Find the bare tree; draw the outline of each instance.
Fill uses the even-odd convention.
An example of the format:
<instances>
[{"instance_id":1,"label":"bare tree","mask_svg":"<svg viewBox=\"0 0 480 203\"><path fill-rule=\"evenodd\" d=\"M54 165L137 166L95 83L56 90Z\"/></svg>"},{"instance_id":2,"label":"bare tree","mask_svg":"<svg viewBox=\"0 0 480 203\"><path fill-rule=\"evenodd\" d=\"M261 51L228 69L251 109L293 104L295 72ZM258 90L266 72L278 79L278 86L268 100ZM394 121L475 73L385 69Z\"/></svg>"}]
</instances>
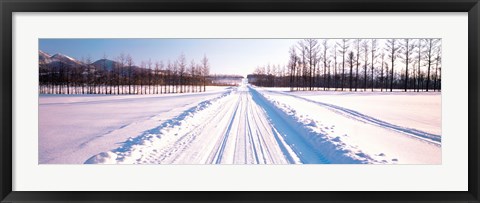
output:
<instances>
[{"instance_id":1,"label":"bare tree","mask_svg":"<svg viewBox=\"0 0 480 203\"><path fill-rule=\"evenodd\" d=\"M126 57L124 53L122 52L120 55L118 60L119 64L118 64L116 78L117 76L117 94L120 94L120 89L122 78L121 78L123 74L123 70L125 65ZM122 89L123 91L123 86Z\"/></svg>"},{"instance_id":2,"label":"bare tree","mask_svg":"<svg viewBox=\"0 0 480 203\"><path fill-rule=\"evenodd\" d=\"M392 92L393 88L394 77L394 73L395 61L398 56L400 46L398 46L397 39L388 39L386 43L386 50L388 53L387 57L391 60L391 64L390 83L390 92Z\"/></svg>"},{"instance_id":3,"label":"bare tree","mask_svg":"<svg viewBox=\"0 0 480 203\"><path fill-rule=\"evenodd\" d=\"M337 44L340 48L339 52L342 54L342 67L341 84L341 91L343 91L345 78L345 55L347 52L349 47L348 42L350 40L346 39L342 39L341 43L336 42L338 43Z\"/></svg>"},{"instance_id":4,"label":"bare tree","mask_svg":"<svg viewBox=\"0 0 480 203\"><path fill-rule=\"evenodd\" d=\"M168 90L166 90L166 93L171 93L173 92L172 88L173 90L172 84L173 80L172 77L173 77L172 75L174 71L174 69L173 65L169 59L168 63L167 68L167 83L169 83L165 86L168 87Z\"/></svg>"},{"instance_id":5,"label":"bare tree","mask_svg":"<svg viewBox=\"0 0 480 203\"><path fill-rule=\"evenodd\" d=\"M146 94L151 94L152 78L152 61L150 58L147 62L146 77L147 75L147 83L146 81L147 85L145 87L145 92ZM147 92L148 89L148 93Z\"/></svg>"},{"instance_id":6,"label":"bare tree","mask_svg":"<svg viewBox=\"0 0 480 203\"><path fill-rule=\"evenodd\" d=\"M313 78L315 74L315 69L317 61L318 53L319 53L318 46L318 40L314 39L304 39L304 45L306 49L307 55L308 53L308 84L309 90L311 91L313 87Z\"/></svg>"},{"instance_id":7,"label":"bare tree","mask_svg":"<svg viewBox=\"0 0 480 203\"><path fill-rule=\"evenodd\" d=\"M417 65L418 63L417 72L418 70L417 77L417 93L421 88L421 79L420 81L422 62L422 55L424 48L423 40L422 39L418 39L418 44L416 46L417 52Z\"/></svg>"},{"instance_id":8,"label":"bare tree","mask_svg":"<svg viewBox=\"0 0 480 203\"><path fill-rule=\"evenodd\" d=\"M107 63L108 58L105 52L103 55L103 61L102 66L103 64L103 70L97 71L94 72L102 72L108 70ZM112 82L111 73L110 75L108 71L106 75L107 79L106 83L107 81L108 86L110 86L109 94L111 94L112 88L111 90L112 85L110 85ZM99 83L94 85L97 86L98 90L97 92L101 94L101 87L100 82L96 82ZM105 93L107 93L106 90L107 87L105 87ZM96 80L98 79L96 78L95 78Z\"/></svg>"},{"instance_id":9,"label":"bare tree","mask_svg":"<svg viewBox=\"0 0 480 203\"><path fill-rule=\"evenodd\" d=\"M431 67L434 60L434 53L437 45L439 41L438 39L434 39L430 38L431 39L426 39L426 45L425 43L426 48L425 51L425 55L427 66L427 74L426 89L427 93L429 91Z\"/></svg>"},{"instance_id":10,"label":"bare tree","mask_svg":"<svg viewBox=\"0 0 480 203\"><path fill-rule=\"evenodd\" d=\"M361 39L355 39L356 49L355 47L356 52L356 56L355 63L356 67L355 82L355 91L357 91L358 83L358 70L359 66L360 62L359 64L360 50L360 45L362 41Z\"/></svg>"},{"instance_id":11,"label":"bare tree","mask_svg":"<svg viewBox=\"0 0 480 203\"><path fill-rule=\"evenodd\" d=\"M145 61L141 61L139 72L137 79L139 81L140 85L140 89L139 93L141 94L144 94L144 71L146 68L146 63Z\"/></svg>"},{"instance_id":12,"label":"bare tree","mask_svg":"<svg viewBox=\"0 0 480 203\"><path fill-rule=\"evenodd\" d=\"M297 68L301 69L299 71L301 74L302 82L301 86L303 90L307 87L307 77L308 73L307 64L308 57L307 56L307 49L305 44L304 41L299 41L297 45L300 52L301 58L301 62L299 67Z\"/></svg>"},{"instance_id":13,"label":"bare tree","mask_svg":"<svg viewBox=\"0 0 480 203\"><path fill-rule=\"evenodd\" d=\"M403 55L400 55L400 57L405 65L405 71L404 86L404 90L406 93L408 86L408 79L409 71L408 73L409 64L411 63L410 59L413 51L415 47L414 43L412 43L410 39L406 38L408 39L404 39L403 43L400 45L402 45L402 49Z\"/></svg>"},{"instance_id":14,"label":"bare tree","mask_svg":"<svg viewBox=\"0 0 480 203\"><path fill-rule=\"evenodd\" d=\"M367 42L366 40L362 42L362 47L364 55L364 91L366 91L367 87L367 74L368 70L367 69L368 65L368 61L369 47L368 40Z\"/></svg>"},{"instance_id":15,"label":"bare tree","mask_svg":"<svg viewBox=\"0 0 480 203\"><path fill-rule=\"evenodd\" d=\"M174 93L178 93L182 90L181 89L180 81L178 60L176 60L173 62L173 66L172 79L173 83Z\"/></svg>"},{"instance_id":16,"label":"bare tree","mask_svg":"<svg viewBox=\"0 0 480 203\"><path fill-rule=\"evenodd\" d=\"M337 89L337 81L338 83L337 78L337 44L334 45L333 53L334 57L333 55L334 61L334 68L333 85L336 92Z\"/></svg>"},{"instance_id":17,"label":"bare tree","mask_svg":"<svg viewBox=\"0 0 480 203\"><path fill-rule=\"evenodd\" d=\"M372 92L374 91L374 66L376 61L377 55L376 56L377 46L377 40L375 39L371 39L371 70Z\"/></svg>"},{"instance_id":18,"label":"bare tree","mask_svg":"<svg viewBox=\"0 0 480 203\"><path fill-rule=\"evenodd\" d=\"M163 94L167 92L163 91L167 89L165 89L167 84L166 83L166 74L165 65L162 60L161 62L160 60L159 67L159 77L160 83L159 81L160 88L159 86L160 90L160 94Z\"/></svg>"},{"instance_id":19,"label":"bare tree","mask_svg":"<svg viewBox=\"0 0 480 203\"><path fill-rule=\"evenodd\" d=\"M324 75L324 90L326 90L326 88L330 89L330 71L328 71L328 76L327 73L327 69L329 57L327 56L328 48L328 39L324 39L322 44L323 48L323 58L322 56L323 61ZM325 78L325 76L326 76L328 77Z\"/></svg>"},{"instance_id":20,"label":"bare tree","mask_svg":"<svg viewBox=\"0 0 480 203\"><path fill-rule=\"evenodd\" d=\"M439 86L440 82L439 80L440 76L439 73L441 73L440 68L441 70L440 62L441 64L441 50L442 49L438 48L436 53L435 62L436 66L435 64L434 86L434 90L440 90Z\"/></svg>"},{"instance_id":21,"label":"bare tree","mask_svg":"<svg viewBox=\"0 0 480 203\"><path fill-rule=\"evenodd\" d=\"M126 61L128 68L127 66L128 78L128 94L132 94L131 87L132 83L133 85L134 80L132 80L133 76L133 67L134 63L132 58L129 53L126 57Z\"/></svg>"},{"instance_id":22,"label":"bare tree","mask_svg":"<svg viewBox=\"0 0 480 203\"><path fill-rule=\"evenodd\" d=\"M347 59L350 66L350 79L349 77L350 85L350 91L352 91L353 85L353 68L355 61L354 63L355 58L354 60L355 55L352 50L348 53L348 57Z\"/></svg>"},{"instance_id":23,"label":"bare tree","mask_svg":"<svg viewBox=\"0 0 480 203\"><path fill-rule=\"evenodd\" d=\"M156 61L155 64L154 73L154 77L153 81L154 85L154 94L159 94L159 90L158 92L159 86L159 82L160 66L160 62Z\"/></svg>"},{"instance_id":24,"label":"bare tree","mask_svg":"<svg viewBox=\"0 0 480 203\"><path fill-rule=\"evenodd\" d=\"M180 79L179 77L180 89L180 93L186 92L185 91L185 87L184 85L185 81L184 81L185 79L186 65L187 67L185 55L183 53L179 56L178 63L178 72Z\"/></svg>"},{"instance_id":25,"label":"bare tree","mask_svg":"<svg viewBox=\"0 0 480 203\"><path fill-rule=\"evenodd\" d=\"M292 46L289 51L290 57L289 65L290 71L290 90L293 91L296 79L297 75L296 74L296 70L299 58L298 57L296 53L296 50L294 46Z\"/></svg>"},{"instance_id":26,"label":"bare tree","mask_svg":"<svg viewBox=\"0 0 480 203\"><path fill-rule=\"evenodd\" d=\"M384 63L385 54L383 51L380 56L381 56L381 70L380 81L381 79L380 83L380 87L381 91L383 91L384 83L384 67L385 61ZM388 66L387 69L388 71Z\"/></svg>"},{"instance_id":27,"label":"bare tree","mask_svg":"<svg viewBox=\"0 0 480 203\"><path fill-rule=\"evenodd\" d=\"M195 59L192 59L190 65L189 69L190 75L190 83L189 81L190 88L190 92L195 92L194 88L195 84L194 78L196 66L196 64L194 60Z\"/></svg>"},{"instance_id":28,"label":"bare tree","mask_svg":"<svg viewBox=\"0 0 480 203\"><path fill-rule=\"evenodd\" d=\"M202 77L203 89L204 93L206 90L206 78L209 74L209 67L210 69L209 61L206 55L205 54L201 61L202 68L201 72Z\"/></svg>"}]
</instances>

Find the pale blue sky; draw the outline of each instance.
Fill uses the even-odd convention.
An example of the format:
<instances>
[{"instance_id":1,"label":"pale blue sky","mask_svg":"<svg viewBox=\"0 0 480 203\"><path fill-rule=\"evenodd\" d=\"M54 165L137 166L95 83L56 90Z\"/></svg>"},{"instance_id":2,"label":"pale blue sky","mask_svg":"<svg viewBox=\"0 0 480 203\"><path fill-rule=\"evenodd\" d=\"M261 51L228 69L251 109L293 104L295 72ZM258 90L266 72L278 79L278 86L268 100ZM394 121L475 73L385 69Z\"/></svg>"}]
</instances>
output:
<instances>
[{"instance_id":1,"label":"pale blue sky","mask_svg":"<svg viewBox=\"0 0 480 203\"><path fill-rule=\"evenodd\" d=\"M50 54L61 53L75 58L80 60L89 56L93 62L102 58L105 53L109 59L116 60L121 53L130 54L137 65L144 61L150 59L154 62L160 60L166 63L169 60L174 61L183 51L189 63L193 59L198 63L205 53L209 59L211 67L209 71L213 74L237 74L245 76L253 71L258 66L270 64L275 65L285 65L289 60L288 52L290 47L295 44L300 39L39 39L39 49Z\"/></svg>"}]
</instances>

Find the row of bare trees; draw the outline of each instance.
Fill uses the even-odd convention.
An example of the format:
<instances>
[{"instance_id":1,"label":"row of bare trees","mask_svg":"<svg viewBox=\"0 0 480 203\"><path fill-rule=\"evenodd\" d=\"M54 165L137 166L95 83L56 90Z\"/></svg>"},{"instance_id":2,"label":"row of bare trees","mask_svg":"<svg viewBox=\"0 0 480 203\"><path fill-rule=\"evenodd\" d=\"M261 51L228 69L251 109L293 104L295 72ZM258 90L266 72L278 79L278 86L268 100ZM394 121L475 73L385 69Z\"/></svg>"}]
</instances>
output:
<instances>
[{"instance_id":1,"label":"row of bare trees","mask_svg":"<svg viewBox=\"0 0 480 203\"><path fill-rule=\"evenodd\" d=\"M247 77L249 83L259 86L268 87L289 87L290 84L289 79L289 74L288 70L286 66L276 65L269 65L271 64L264 66L259 66L255 69L253 74L249 74Z\"/></svg>"},{"instance_id":2,"label":"row of bare trees","mask_svg":"<svg viewBox=\"0 0 480 203\"><path fill-rule=\"evenodd\" d=\"M175 93L198 92L206 91L206 86L212 83L208 80L209 72L209 60L205 55L198 64L192 59L189 64L184 54L181 54L176 60L165 63L162 61L152 62L152 60L144 61L136 65L130 55L121 54L116 61L108 60L105 55L102 59L92 63L89 58L80 62L74 64L62 62L40 63L40 94L158 94Z\"/></svg>"},{"instance_id":3,"label":"row of bare trees","mask_svg":"<svg viewBox=\"0 0 480 203\"><path fill-rule=\"evenodd\" d=\"M272 66L258 67L253 74L249 75L249 82L259 86L280 87L289 87L293 90L326 90L355 91L360 90L365 91L370 90L391 91L398 89L405 91L441 91L441 39L412 39L304 39L299 41L289 49L289 64L285 66L273 66L275 71L268 71Z\"/></svg>"}]
</instances>

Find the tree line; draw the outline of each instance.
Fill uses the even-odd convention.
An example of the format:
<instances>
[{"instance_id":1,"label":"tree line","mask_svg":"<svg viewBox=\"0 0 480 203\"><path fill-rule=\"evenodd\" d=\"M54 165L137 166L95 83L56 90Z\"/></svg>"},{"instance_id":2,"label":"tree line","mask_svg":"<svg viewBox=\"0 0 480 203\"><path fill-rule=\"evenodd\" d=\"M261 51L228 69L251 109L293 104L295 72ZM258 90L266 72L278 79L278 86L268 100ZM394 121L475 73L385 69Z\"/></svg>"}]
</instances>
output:
<instances>
[{"instance_id":1,"label":"tree line","mask_svg":"<svg viewBox=\"0 0 480 203\"><path fill-rule=\"evenodd\" d=\"M69 63L58 61L46 63L40 62L39 90L41 94L159 94L176 93L199 92L206 91L206 86L212 84L208 78L209 74L209 61L206 55L197 63L192 59L189 64L184 54L181 54L176 60L165 62L161 61L153 62L152 60L144 61L137 65L129 54L126 55L122 53L116 61L108 60L106 56L92 64L90 57L77 63Z\"/></svg>"},{"instance_id":2,"label":"tree line","mask_svg":"<svg viewBox=\"0 0 480 203\"><path fill-rule=\"evenodd\" d=\"M409 39L304 39L291 46L289 52L289 57L287 65L270 65L257 67L254 72L248 76L249 82L257 86L274 87L290 87L291 91L308 90L368 91L367 90L391 91L398 89L405 91L441 91L441 39L428 38L424 39Z\"/></svg>"}]
</instances>

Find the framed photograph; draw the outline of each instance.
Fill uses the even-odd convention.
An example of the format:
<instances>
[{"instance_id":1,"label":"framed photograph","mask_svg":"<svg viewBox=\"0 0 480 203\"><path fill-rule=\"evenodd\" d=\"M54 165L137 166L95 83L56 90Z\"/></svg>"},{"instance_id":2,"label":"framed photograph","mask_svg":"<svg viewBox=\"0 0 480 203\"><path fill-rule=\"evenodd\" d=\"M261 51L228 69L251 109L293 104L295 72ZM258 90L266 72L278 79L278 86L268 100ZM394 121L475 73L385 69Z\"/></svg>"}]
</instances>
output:
<instances>
[{"instance_id":1,"label":"framed photograph","mask_svg":"<svg viewBox=\"0 0 480 203\"><path fill-rule=\"evenodd\" d=\"M324 201L328 202L363 201L409 202L432 201L479 202L478 88L479 68L478 0L390 1L261 1L169 1L157 0L136 2L131 0L57 1L2 1L1 64L1 156L0 196L3 202L102 201L207 202L245 201L250 202L273 202Z\"/></svg>"}]
</instances>

